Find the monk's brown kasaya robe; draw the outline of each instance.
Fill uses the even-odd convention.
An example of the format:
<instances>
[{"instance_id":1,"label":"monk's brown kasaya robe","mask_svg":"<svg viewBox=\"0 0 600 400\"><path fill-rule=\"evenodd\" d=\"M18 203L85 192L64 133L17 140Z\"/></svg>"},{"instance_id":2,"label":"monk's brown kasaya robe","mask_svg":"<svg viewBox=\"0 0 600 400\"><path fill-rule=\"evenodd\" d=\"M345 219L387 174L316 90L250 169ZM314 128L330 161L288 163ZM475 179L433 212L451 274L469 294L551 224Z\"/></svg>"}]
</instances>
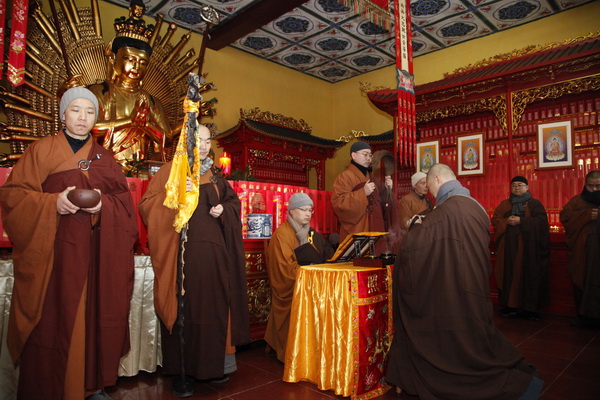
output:
<instances>
[{"instance_id":1,"label":"monk's brown kasaya robe","mask_svg":"<svg viewBox=\"0 0 600 400\"><path fill-rule=\"evenodd\" d=\"M12 242L15 278L8 332L8 345L14 362L20 366L18 399L62 399L69 352L73 342L85 339L85 356L76 370L85 371L85 390L94 391L116 383L120 357L129 351L128 315L133 285L133 248L137 235L135 215L130 192L124 175L108 151L90 139L75 155L62 132L55 136L50 136L31 144L15 166L5 185L0 188L3 224ZM102 207L99 216L80 211L71 215L58 215L57 210L57 196L69 186L89 189L96 188L102 191ZM78 161L92 159L89 170L84 172L78 168ZM77 309L84 298L83 308Z\"/></svg>"},{"instance_id":2,"label":"monk's brown kasaya robe","mask_svg":"<svg viewBox=\"0 0 600 400\"><path fill-rule=\"evenodd\" d=\"M577 305L577 311L580 316L591 318L600 318L600 220L591 220L591 209L598 206L584 200L580 194L572 198L564 207L560 214L561 222L565 228L566 240L569 250L569 257L568 270L574 285L581 295Z\"/></svg>"},{"instance_id":3,"label":"monk's brown kasaya robe","mask_svg":"<svg viewBox=\"0 0 600 400\"><path fill-rule=\"evenodd\" d=\"M401 198L398 204L399 223L401 230L401 239L405 236L408 231L410 221L413 216L419 214L426 214L433 208L431 203L426 196L420 197L413 189Z\"/></svg>"},{"instance_id":4,"label":"monk's brown kasaya robe","mask_svg":"<svg viewBox=\"0 0 600 400\"><path fill-rule=\"evenodd\" d=\"M496 263L494 272L499 290L499 305L518 308L534 312L549 303L548 272L550 257L549 226L546 210L539 200L532 198L524 206L525 215L521 217L521 225L513 226L507 225L507 220L512 214L512 204L510 199L503 200L496 209L492 218L492 224L494 228L494 239L496 250Z\"/></svg>"},{"instance_id":5,"label":"monk's brown kasaya robe","mask_svg":"<svg viewBox=\"0 0 600 400\"><path fill-rule=\"evenodd\" d=\"M324 240L322 236L311 228L308 235L313 237L313 244L309 243L300 246L294 229L289 222L285 221L274 233L267 250L267 268L271 289L271 309L265 334L265 341L276 351L278 359L284 363L287 338L289 329L289 321L295 282L298 271L301 265L318 264L324 262L333 255L333 250L330 244Z\"/></svg>"},{"instance_id":6,"label":"monk's brown kasaya robe","mask_svg":"<svg viewBox=\"0 0 600 400\"><path fill-rule=\"evenodd\" d=\"M338 219L340 226L340 243L344 240L348 234L364 232L386 232L385 224L383 214L381 195L377 189L369 196L366 196L363 188L365 183L372 178L369 173L365 176L355 165L351 164L344 171L337 176L333 184L332 207ZM385 240L379 240L376 244L376 253L386 252L386 244Z\"/></svg>"},{"instance_id":7,"label":"monk's brown kasaya robe","mask_svg":"<svg viewBox=\"0 0 600 400\"><path fill-rule=\"evenodd\" d=\"M460 194L449 197L426 216L422 224L412 226L403 242L393 273L393 312L395 333L389 355L386 380L421 399L460 400L517 400L525 390L534 376L532 372L522 356L494 324L489 288L491 268L489 257L489 219L483 208L472 198Z\"/></svg>"},{"instance_id":8,"label":"monk's brown kasaya robe","mask_svg":"<svg viewBox=\"0 0 600 400\"><path fill-rule=\"evenodd\" d=\"M228 328L228 318L230 318L231 345L239 345L249 342L249 315L244 251L240 216L241 204L237 195L228 182L214 171L209 169L201 178L198 206L189 221L184 256L184 334L185 373L199 379L223 377ZM148 229L149 246L155 275L154 297L156 311L164 325L162 339L163 373L176 375L180 373L180 351L179 328L176 324L177 314L177 261L180 235L173 228L175 210L168 209L163 204L165 197L165 185L168 179L172 163L163 166L153 178L140 203L140 211ZM209 215L210 208L222 203L224 211L218 219Z\"/></svg>"}]
</instances>

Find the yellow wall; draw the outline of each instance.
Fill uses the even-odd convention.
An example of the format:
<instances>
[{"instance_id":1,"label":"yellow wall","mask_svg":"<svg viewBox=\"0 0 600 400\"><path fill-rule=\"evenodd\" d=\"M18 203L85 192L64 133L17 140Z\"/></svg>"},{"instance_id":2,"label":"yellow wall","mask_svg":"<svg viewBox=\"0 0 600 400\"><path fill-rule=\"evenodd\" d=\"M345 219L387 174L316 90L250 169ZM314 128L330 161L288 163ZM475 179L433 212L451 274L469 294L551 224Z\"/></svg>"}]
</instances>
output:
<instances>
[{"instance_id":1,"label":"yellow wall","mask_svg":"<svg viewBox=\"0 0 600 400\"><path fill-rule=\"evenodd\" d=\"M562 43L566 40L582 35L587 35L600 30L600 1L598 1L517 27L478 39L453 46L447 49L431 53L414 59L414 71L416 85L443 79L443 73L451 73L457 69L494 56L521 49L531 45L540 45L557 42ZM395 67L391 66L334 84L334 113L336 122L334 128L340 135L347 135L351 129L362 130L371 134L379 134L393 128L393 122L391 117L375 108L368 99L360 95L359 82L368 82L374 87L382 86L392 88L396 86L396 76ZM342 150L331 164L327 174L327 184L330 189L334 177L340 172L347 161L347 152Z\"/></svg>"},{"instance_id":2,"label":"yellow wall","mask_svg":"<svg viewBox=\"0 0 600 400\"><path fill-rule=\"evenodd\" d=\"M415 59L415 73L416 85L443 79L443 73L451 73L457 69L494 56L525 48L531 45L543 45L551 43L562 43L566 40L600 31L600 2L596 1L573 9L520 26L515 27L498 33L456 45L445 50L432 53Z\"/></svg>"},{"instance_id":3,"label":"yellow wall","mask_svg":"<svg viewBox=\"0 0 600 400\"><path fill-rule=\"evenodd\" d=\"M251 55L233 48L228 47L218 51L207 50L204 69L208 74L208 80L215 83L219 89L208 94L218 98L217 114L213 121L221 131L230 128L238 122L240 108L249 109L258 107L263 110L305 120L312 128L315 135L332 139L349 135L351 130L363 131L369 134L378 134L391 129L393 125L391 117L375 108L360 91L359 82L363 81L375 86L396 87L395 67L388 67L334 84L326 82ZM536 45L563 41L567 39L597 31L600 12L600 2L593 3L489 36L416 58L414 65L416 84L442 79L443 74L484 59L532 44ZM126 9L101 1L100 3L104 36L108 42L114 34L113 19L128 13ZM326 188L331 189L334 177L344 168L349 159L347 144L339 150L335 158L327 162ZM200 48L201 35L193 34L188 47ZM89 7L89 0L75 0L78 7ZM184 31L180 29L174 35L173 43L177 41ZM222 152L216 148L217 157Z\"/></svg>"}]
</instances>

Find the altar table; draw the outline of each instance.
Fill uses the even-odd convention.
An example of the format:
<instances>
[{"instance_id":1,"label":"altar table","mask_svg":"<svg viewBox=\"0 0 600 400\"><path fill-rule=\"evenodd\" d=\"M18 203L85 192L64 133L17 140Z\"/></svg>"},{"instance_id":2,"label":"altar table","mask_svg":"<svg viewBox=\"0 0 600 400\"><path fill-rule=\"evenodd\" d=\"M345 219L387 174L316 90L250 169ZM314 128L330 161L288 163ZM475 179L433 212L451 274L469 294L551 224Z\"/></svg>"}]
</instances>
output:
<instances>
[{"instance_id":1,"label":"altar table","mask_svg":"<svg viewBox=\"0 0 600 400\"><path fill-rule=\"evenodd\" d=\"M293 298L283 380L289 382L309 381L314 383L322 390L333 390L336 395L351 396L352 400L370 399L382 394L390 388L383 380L385 360L391 343L393 328L392 321L391 268L354 267L351 263L313 265L301 267L297 277Z\"/></svg>"}]
</instances>

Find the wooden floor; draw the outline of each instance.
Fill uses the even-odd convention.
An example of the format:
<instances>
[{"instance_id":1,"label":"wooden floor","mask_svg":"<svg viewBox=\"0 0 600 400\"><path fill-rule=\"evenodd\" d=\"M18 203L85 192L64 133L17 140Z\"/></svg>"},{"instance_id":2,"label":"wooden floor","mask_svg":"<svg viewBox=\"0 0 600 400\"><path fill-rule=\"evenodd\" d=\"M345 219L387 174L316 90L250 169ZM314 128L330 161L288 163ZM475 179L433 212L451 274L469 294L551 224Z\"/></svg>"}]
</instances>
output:
<instances>
[{"instance_id":1,"label":"wooden floor","mask_svg":"<svg viewBox=\"0 0 600 400\"><path fill-rule=\"evenodd\" d=\"M536 366L539 374L545 382L542 396L542 400L600 400L600 329L581 328L571 326L571 319L567 317L543 315L539 321L495 318L500 329L524 355L528 361ZM297 383L287 383L282 381L283 365L275 357L273 353L265 354L265 342L260 341L238 349L237 355L238 371L231 375L229 382L222 384L196 383L194 398L210 400L311 400L343 399L329 391L321 391L313 384L307 382ZM116 386L106 391L116 400L168 400L177 399L172 395L170 378L161 375L160 370L152 374L141 372L138 376L120 379ZM418 399L414 397L403 395L398 397L390 391L377 399Z\"/></svg>"}]
</instances>

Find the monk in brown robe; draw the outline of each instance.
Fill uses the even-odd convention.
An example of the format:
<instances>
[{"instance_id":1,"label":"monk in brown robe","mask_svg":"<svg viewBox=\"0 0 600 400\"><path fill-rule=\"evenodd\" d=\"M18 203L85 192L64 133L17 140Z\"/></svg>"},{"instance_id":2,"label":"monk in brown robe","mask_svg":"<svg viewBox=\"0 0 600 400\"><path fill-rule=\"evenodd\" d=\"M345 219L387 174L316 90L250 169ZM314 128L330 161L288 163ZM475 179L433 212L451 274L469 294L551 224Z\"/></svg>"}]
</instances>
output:
<instances>
[{"instance_id":1,"label":"monk in brown robe","mask_svg":"<svg viewBox=\"0 0 600 400\"><path fill-rule=\"evenodd\" d=\"M496 249L496 262L494 271L499 291L499 304L503 307L500 311L501 317L511 317L515 316L532 320L539 320L538 309L549 303L548 271L550 259L549 225L546 211L542 203L537 199L533 198L528 189L528 180L522 176L515 176L511 181L511 193L509 198L502 201L495 210L492 219L492 224L494 228L494 241Z\"/></svg>"},{"instance_id":2,"label":"monk in brown robe","mask_svg":"<svg viewBox=\"0 0 600 400\"><path fill-rule=\"evenodd\" d=\"M371 147L366 142L358 141L351 146L350 154L352 160L346 169L337 176L333 184L332 206L340 224L340 243L344 240L348 234L364 232L385 232L385 225L381 201L381 196L374 183L371 179L370 168L372 157ZM386 243L383 239L376 243L375 250L378 253L386 252ZM393 186L391 176L386 176L384 182L384 186L391 190Z\"/></svg>"},{"instance_id":3,"label":"monk in brown robe","mask_svg":"<svg viewBox=\"0 0 600 400\"><path fill-rule=\"evenodd\" d=\"M60 103L60 116L65 126L62 131L32 143L15 166L5 185L0 188L3 224L12 241L15 278L8 332L8 345L13 361L20 367L18 394L20 400L58 399L81 400L88 394L92 400L110 399L101 389L116 383L120 358L130 350L128 316L133 286L133 248L137 235L135 213L130 192L124 175L109 152L89 138L99 108L95 96L85 88L72 88L65 92ZM96 190L102 197L94 207L80 208L67 198L69 192L75 188Z\"/></svg>"},{"instance_id":4,"label":"monk in brown robe","mask_svg":"<svg viewBox=\"0 0 600 400\"><path fill-rule=\"evenodd\" d=\"M489 254L489 219L484 209L457 180L452 170L444 164L436 164L428 171L427 184L436 201L436 208L425 216L420 216L403 241L393 272L393 313L395 333L388 357L386 380L411 395L415 395L422 399L459 400L511 400L538 399L543 382L535 376L531 367L494 324L489 288L491 269Z\"/></svg>"},{"instance_id":5,"label":"monk in brown robe","mask_svg":"<svg viewBox=\"0 0 600 400\"><path fill-rule=\"evenodd\" d=\"M277 228L270 241L267 251L267 268L271 290L271 309L265 334L265 340L269 346L275 350L278 359L284 363L289 326L289 321L295 282L300 265L319 264L324 262L333 256L333 248L320 234L310 227L310 222L313 212L313 201L306 193L295 193L289 200L287 220Z\"/></svg>"},{"instance_id":6,"label":"monk in brown robe","mask_svg":"<svg viewBox=\"0 0 600 400\"><path fill-rule=\"evenodd\" d=\"M377 195L379 200L384 226L382 231L389 233L379 240L383 242L380 247L385 243L385 255L391 255L395 253L400 242L401 233L401 229L398 217L398 205L392 184L386 184L392 181L396 167L396 161L391 152L384 150L377 150L373 155L371 166L372 167L371 176L372 180L375 184Z\"/></svg>"},{"instance_id":7,"label":"monk in brown robe","mask_svg":"<svg viewBox=\"0 0 600 400\"><path fill-rule=\"evenodd\" d=\"M433 209L431 202L426 196L428 192L426 181L426 174L419 171L411 176L411 184L413 189L410 192L403 196L398 205L398 211L401 230L401 239L405 236L408 231L409 225L414 215L421 214L425 214Z\"/></svg>"},{"instance_id":8,"label":"monk in brown robe","mask_svg":"<svg viewBox=\"0 0 600 400\"><path fill-rule=\"evenodd\" d=\"M600 226L599 220L600 198L600 171L590 171L586 176L585 185L581 194L573 197L564 207L560 214L561 222L565 228L566 240L569 250L569 273L574 286L574 294L578 317L573 321L573 325L579 325L595 327L600 326Z\"/></svg>"},{"instance_id":9,"label":"monk in brown robe","mask_svg":"<svg viewBox=\"0 0 600 400\"><path fill-rule=\"evenodd\" d=\"M185 294L183 304L184 365L186 374L200 380L227 381L227 375L237 369L235 358L235 346L249 342L249 316L245 262L240 214L241 204L237 195L228 182L212 167L213 161L208 155L211 147L210 129L200 124L197 133L200 139L198 154L202 163L198 204L188 223L183 269ZM163 206L166 195L165 188L172 166L170 161L155 174L139 206L140 212L148 228L149 247L155 274L154 294L156 311L161 320L161 334L163 358L163 373L173 376L174 394L178 397L187 397L193 395L193 382L179 382L179 375L181 371L180 344L180 327L176 322L178 314L177 262L180 236L173 227L176 211Z\"/></svg>"}]
</instances>

